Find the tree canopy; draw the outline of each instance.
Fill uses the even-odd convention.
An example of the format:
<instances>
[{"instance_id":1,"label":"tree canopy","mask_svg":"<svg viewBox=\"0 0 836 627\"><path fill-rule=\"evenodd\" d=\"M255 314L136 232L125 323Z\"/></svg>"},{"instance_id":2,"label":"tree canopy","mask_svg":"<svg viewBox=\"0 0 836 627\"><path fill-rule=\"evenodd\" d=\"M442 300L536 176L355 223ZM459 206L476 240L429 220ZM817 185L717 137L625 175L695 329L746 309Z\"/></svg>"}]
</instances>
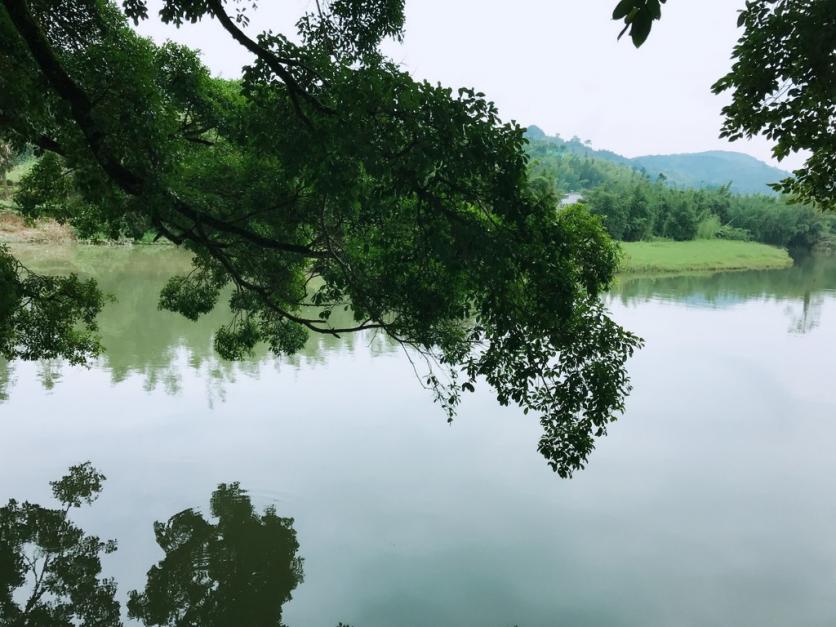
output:
<instances>
[{"instance_id":1,"label":"tree canopy","mask_svg":"<svg viewBox=\"0 0 836 627\"><path fill-rule=\"evenodd\" d=\"M721 135L732 140L762 134L775 142L773 153L779 160L796 151L810 151L811 155L802 168L794 172L795 177L782 182L779 188L802 199L816 202L826 209L836 209L836 0L749 0L738 21L744 32L733 51L733 65L729 73L716 82L712 88L715 93L731 92L732 102L723 109L725 120Z\"/></svg>"},{"instance_id":2,"label":"tree canopy","mask_svg":"<svg viewBox=\"0 0 836 627\"><path fill-rule=\"evenodd\" d=\"M308 333L384 332L404 346L422 380L452 419L463 393L486 381L502 404L514 403L539 415L544 431L538 448L555 470L565 477L583 465L595 442L621 409L629 386L624 363L641 342L608 318L598 297L614 275L619 254L598 218L577 207L557 212L554 194L529 183L523 129L500 120L495 106L482 93L416 81L378 51L380 42L403 32L403 3L398 0L332 0L301 16L296 40L268 30L251 37L244 6L215 0L165 0L160 17L174 25L211 18L254 56L238 81L214 79L193 50L171 43L159 46L137 35L126 19L142 20L148 12L143 0L126 0L124 9L104 0L3 0L0 15L0 137L19 147L30 144L47 154L22 185L19 203L25 215L54 217L81 229L134 237L151 232L193 252L193 271L170 281L160 296L160 305L193 319L208 312L228 293L234 318L216 332L216 349L225 357L240 358L264 341L278 354L298 351ZM103 302L95 287L74 278L32 278L3 252L5 281L15 295L0 323L0 346L5 356L93 355L96 350L94 313ZM350 309L354 323L331 324L332 312Z\"/></svg>"}]
</instances>

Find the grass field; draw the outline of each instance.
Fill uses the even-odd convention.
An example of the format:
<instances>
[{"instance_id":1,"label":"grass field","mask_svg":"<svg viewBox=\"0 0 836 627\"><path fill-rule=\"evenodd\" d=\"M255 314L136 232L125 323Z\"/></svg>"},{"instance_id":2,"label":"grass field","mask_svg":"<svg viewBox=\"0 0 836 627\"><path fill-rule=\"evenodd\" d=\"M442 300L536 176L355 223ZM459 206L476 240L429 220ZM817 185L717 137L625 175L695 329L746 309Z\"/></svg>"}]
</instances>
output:
<instances>
[{"instance_id":1,"label":"grass field","mask_svg":"<svg viewBox=\"0 0 836 627\"><path fill-rule=\"evenodd\" d=\"M751 242L723 240L696 240L683 242L667 241L641 242L621 242L624 255L621 271L625 273L664 273L758 269L772 269L788 267L793 263L788 253L783 249L759 243Z\"/></svg>"}]
</instances>

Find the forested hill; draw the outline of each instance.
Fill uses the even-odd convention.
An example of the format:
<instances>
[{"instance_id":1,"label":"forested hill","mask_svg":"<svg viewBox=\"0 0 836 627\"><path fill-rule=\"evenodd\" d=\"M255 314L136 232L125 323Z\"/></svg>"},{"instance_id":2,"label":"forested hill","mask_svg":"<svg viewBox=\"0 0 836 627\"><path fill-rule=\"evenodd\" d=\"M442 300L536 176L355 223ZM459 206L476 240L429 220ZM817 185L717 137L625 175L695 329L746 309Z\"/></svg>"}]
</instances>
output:
<instances>
[{"instance_id":1,"label":"forested hill","mask_svg":"<svg viewBox=\"0 0 836 627\"><path fill-rule=\"evenodd\" d=\"M683 187L715 187L731 182L733 191L740 193L768 193L772 190L767 186L789 176L788 172L778 169L745 154L731 151L709 151L707 152L666 155L643 156L629 160L645 170L648 174L655 177L661 172L671 184Z\"/></svg>"},{"instance_id":2,"label":"forested hill","mask_svg":"<svg viewBox=\"0 0 836 627\"><path fill-rule=\"evenodd\" d=\"M667 155L652 155L628 158L611 151L594 149L577 138L569 140L548 136L537 126L529 126L527 133L529 140L554 144L571 153L598 158L635 168L654 179L661 175L673 186L687 188L721 187L730 183L732 191L743 194L773 193L769 185L790 176L788 172L774 167L746 154L730 151L713 151Z\"/></svg>"}]
</instances>

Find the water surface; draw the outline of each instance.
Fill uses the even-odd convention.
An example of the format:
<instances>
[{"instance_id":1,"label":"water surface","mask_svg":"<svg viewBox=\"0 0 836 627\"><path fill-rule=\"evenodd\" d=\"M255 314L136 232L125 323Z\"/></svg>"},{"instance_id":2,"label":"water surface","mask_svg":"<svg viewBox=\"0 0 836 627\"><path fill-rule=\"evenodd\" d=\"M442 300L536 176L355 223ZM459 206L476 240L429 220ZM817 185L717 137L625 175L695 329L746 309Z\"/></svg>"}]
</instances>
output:
<instances>
[{"instance_id":1,"label":"water surface","mask_svg":"<svg viewBox=\"0 0 836 627\"><path fill-rule=\"evenodd\" d=\"M69 465L90 459L108 478L101 500L75 518L89 531L120 541L119 551L105 559L105 574L118 578L121 596L144 585L145 571L163 555L154 542L152 524L188 507L207 508L209 495L220 482L240 481L258 506L275 505L280 515L294 517L306 576L283 611L287 625L334 627L339 620L357 627L454 625L664 627L832 625L836 622L836 331L836 260L817 260L783 271L623 279L608 297L615 319L644 337L648 345L629 363L634 389L625 414L595 451L588 468L569 481L557 479L536 451L539 429L536 419L512 408L500 408L486 389L468 398L452 426L417 382L404 355L380 337L316 338L295 358L277 360L262 352L245 364L231 365L213 356L210 336L226 317L220 309L196 324L156 308L156 295L167 276L188 266L183 257L168 249L85 248L51 252L33 248L20 252L32 266L94 275L117 299L101 316L105 355L89 369L46 363L0 364L0 504L12 496L49 504L48 481L60 477Z\"/></svg>"}]
</instances>

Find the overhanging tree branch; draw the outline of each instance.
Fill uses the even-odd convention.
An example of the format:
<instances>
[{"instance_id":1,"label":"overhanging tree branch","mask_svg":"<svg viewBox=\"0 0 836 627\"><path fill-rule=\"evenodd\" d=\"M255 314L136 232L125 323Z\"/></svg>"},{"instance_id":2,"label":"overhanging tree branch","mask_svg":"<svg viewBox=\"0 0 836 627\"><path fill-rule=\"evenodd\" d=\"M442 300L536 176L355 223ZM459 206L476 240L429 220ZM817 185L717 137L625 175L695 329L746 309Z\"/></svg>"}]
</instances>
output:
<instances>
[{"instance_id":1,"label":"overhanging tree branch","mask_svg":"<svg viewBox=\"0 0 836 627\"><path fill-rule=\"evenodd\" d=\"M337 113L334 109L325 105L299 85L291 73L284 67L287 61L281 59L249 37L236 25L226 12L220 0L207 0L207 4L213 16L217 18L223 27L234 39L268 66L286 85L294 108L299 116L310 126L309 120L302 109L299 100L299 96L320 112L330 114Z\"/></svg>"},{"instance_id":2,"label":"overhanging tree branch","mask_svg":"<svg viewBox=\"0 0 836 627\"><path fill-rule=\"evenodd\" d=\"M43 33L31 14L25 0L1 0L18 33L25 42L35 61L55 91L70 107L73 118L84 136L97 162L113 182L124 192L133 196L142 195L147 183L142 177L131 171L110 154L104 141L104 136L97 126L93 114L93 103L81 87L70 77L46 40ZM312 258L327 258L330 254L301 245L277 241L224 221L194 209L173 193L167 191L173 210L199 224L204 224L225 233L238 236L252 243L269 249L296 254Z\"/></svg>"}]
</instances>

